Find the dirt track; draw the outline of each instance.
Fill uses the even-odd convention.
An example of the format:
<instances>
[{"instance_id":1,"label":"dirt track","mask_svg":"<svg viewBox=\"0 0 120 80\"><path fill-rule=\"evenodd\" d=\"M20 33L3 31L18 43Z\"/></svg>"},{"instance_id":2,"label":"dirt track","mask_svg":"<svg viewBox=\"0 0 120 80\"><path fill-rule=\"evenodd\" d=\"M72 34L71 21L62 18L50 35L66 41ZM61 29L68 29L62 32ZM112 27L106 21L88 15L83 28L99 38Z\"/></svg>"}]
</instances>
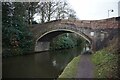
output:
<instances>
[{"instance_id":1,"label":"dirt track","mask_svg":"<svg viewBox=\"0 0 120 80\"><path fill-rule=\"evenodd\" d=\"M78 69L77 73L76 78L94 78L94 65L91 60L90 57L92 55L81 55L79 64L78 65Z\"/></svg>"}]
</instances>

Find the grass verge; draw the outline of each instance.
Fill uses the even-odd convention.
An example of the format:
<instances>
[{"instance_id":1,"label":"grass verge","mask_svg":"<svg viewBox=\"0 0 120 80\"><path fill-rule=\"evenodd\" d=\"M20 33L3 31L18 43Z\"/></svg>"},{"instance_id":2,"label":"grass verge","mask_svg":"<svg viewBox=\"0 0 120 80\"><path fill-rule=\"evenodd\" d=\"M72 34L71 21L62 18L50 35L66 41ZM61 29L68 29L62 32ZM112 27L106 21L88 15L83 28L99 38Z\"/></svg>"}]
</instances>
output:
<instances>
[{"instance_id":1,"label":"grass verge","mask_svg":"<svg viewBox=\"0 0 120 80\"><path fill-rule=\"evenodd\" d=\"M67 67L63 70L62 74L58 77L58 79L59 80L59 78L75 78L77 71L77 67L80 60L80 55L76 57L66 66Z\"/></svg>"},{"instance_id":2,"label":"grass verge","mask_svg":"<svg viewBox=\"0 0 120 80\"><path fill-rule=\"evenodd\" d=\"M92 56L92 60L96 67L95 68L95 77L98 78L118 78L117 74L118 64L117 66L118 59L118 55L116 54L110 53L107 49L103 49L99 51L98 51L94 54Z\"/></svg>"}]
</instances>

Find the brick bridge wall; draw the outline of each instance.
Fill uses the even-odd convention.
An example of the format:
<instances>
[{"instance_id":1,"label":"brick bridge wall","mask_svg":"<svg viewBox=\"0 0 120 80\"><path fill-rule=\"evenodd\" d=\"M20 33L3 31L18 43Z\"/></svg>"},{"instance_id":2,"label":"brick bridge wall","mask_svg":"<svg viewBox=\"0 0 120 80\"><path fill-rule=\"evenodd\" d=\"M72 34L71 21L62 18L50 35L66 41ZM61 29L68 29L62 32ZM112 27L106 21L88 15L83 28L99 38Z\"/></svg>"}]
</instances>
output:
<instances>
[{"instance_id":1,"label":"brick bridge wall","mask_svg":"<svg viewBox=\"0 0 120 80\"><path fill-rule=\"evenodd\" d=\"M36 24L32 26L31 30L33 33L34 38L36 42L35 44L37 45L37 44L38 41L41 37L41 36L50 31L55 30L61 30L59 29L70 30L76 32L80 34L87 40L91 43L93 49L94 48L96 50L98 50L104 47L105 46L107 46L104 44L107 44L108 40L113 38L114 36L118 34L118 30L120 30L117 28L120 28L119 23L120 23L119 21L119 17L115 18L111 18L102 20L57 20L49 22L42 24ZM41 44L37 50L37 51L41 50L39 51L49 50L49 41L43 41L43 42L38 43L39 44ZM89 35L91 34L89 33L94 32L94 36ZM45 44L43 49L42 47L43 44L45 42L46 46L45 48Z\"/></svg>"}]
</instances>

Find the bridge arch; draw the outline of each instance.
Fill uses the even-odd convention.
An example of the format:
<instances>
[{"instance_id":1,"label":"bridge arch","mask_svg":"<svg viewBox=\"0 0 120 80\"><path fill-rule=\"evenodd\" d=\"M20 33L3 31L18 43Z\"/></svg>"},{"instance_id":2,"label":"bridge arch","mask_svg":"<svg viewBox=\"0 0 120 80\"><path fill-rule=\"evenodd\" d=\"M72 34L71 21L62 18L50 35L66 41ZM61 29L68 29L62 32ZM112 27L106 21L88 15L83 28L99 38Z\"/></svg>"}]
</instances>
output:
<instances>
[{"instance_id":1,"label":"bridge arch","mask_svg":"<svg viewBox=\"0 0 120 80\"><path fill-rule=\"evenodd\" d=\"M83 38L88 42L90 43L88 44L92 44L92 42L91 38L82 32L77 32L73 30L67 29L53 29L55 30L51 30L47 32L46 32L38 37L36 40L35 45L35 51L42 51L49 50L50 40L51 40L55 37L61 34L66 33L74 33ZM56 35L55 36L49 37L47 37L52 35ZM46 39L46 40L45 41L45 39Z\"/></svg>"},{"instance_id":2,"label":"bridge arch","mask_svg":"<svg viewBox=\"0 0 120 80\"><path fill-rule=\"evenodd\" d=\"M107 40L112 38L114 34L115 36L118 32L117 31L119 27L119 17L113 18L115 17L107 19L99 20L55 20L41 24L35 24L31 26L33 27L30 27L31 32L32 31L34 38L35 44L36 46L37 42L47 35L48 35L53 32L59 32L59 31L63 32L61 31L66 32L64 31L69 32L75 33L81 36L85 39L90 43L91 43L92 47L92 48L94 51L97 50L102 49L102 46L103 48L106 44L103 43L107 43ZM101 35L101 31L103 33L102 31L106 32L107 34L108 35L104 34L104 38L103 35ZM91 32L94 32L94 35L91 35ZM43 38L43 42L45 42L44 40ZM43 45L45 44L40 43Z\"/></svg>"},{"instance_id":3,"label":"bridge arch","mask_svg":"<svg viewBox=\"0 0 120 80\"><path fill-rule=\"evenodd\" d=\"M67 32L74 33L80 36L86 40L90 43L92 42L91 38L90 38L85 34L81 32L77 32L73 30L65 29L54 29L56 30L52 30L44 33L45 34L40 35L40 36L36 41L36 42L43 37L48 34L52 32L63 31Z\"/></svg>"}]
</instances>

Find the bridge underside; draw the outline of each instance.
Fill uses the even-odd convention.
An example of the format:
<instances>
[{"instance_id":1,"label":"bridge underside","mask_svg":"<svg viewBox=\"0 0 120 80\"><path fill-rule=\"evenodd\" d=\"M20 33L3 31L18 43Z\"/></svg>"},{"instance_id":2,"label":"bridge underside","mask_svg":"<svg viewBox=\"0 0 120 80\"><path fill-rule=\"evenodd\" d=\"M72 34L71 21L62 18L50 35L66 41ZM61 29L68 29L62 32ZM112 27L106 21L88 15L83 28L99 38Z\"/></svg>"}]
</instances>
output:
<instances>
[{"instance_id":1,"label":"bridge underside","mask_svg":"<svg viewBox=\"0 0 120 80\"><path fill-rule=\"evenodd\" d=\"M42 35L36 42L35 48L35 52L45 51L49 50L50 46L50 43L53 39L54 38L58 36L59 35L66 33L74 33L70 31L61 30L57 30L59 31L52 31ZM78 34L78 36L79 36L79 35ZM81 37L81 36L80 35L80 37Z\"/></svg>"},{"instance_id":2,"label":"bridge underside","mask_svg":"<svg viewBox=\"0 0 120 80\"><path fill-rule=\"evenodd\" d=\"M54 31L52 32L51 32L45 35L38 40L38 42L48 42L52 41L52 39L59 35L66 33L73 33L69 31Z\"/></svg>"}]
</instances>

